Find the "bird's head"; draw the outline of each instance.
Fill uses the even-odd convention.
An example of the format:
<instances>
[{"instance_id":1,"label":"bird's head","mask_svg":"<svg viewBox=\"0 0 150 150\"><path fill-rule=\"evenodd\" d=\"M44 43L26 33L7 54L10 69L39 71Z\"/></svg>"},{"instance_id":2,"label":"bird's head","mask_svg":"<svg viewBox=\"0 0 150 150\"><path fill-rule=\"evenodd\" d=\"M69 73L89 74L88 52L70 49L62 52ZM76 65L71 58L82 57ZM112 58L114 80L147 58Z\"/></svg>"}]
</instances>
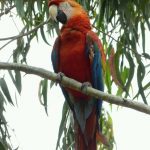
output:
<instances>
[{"instance_id":1,"label":"bird's head","mask_svg":"<svg viewBox=\"0 0 150 150\"><path fill-rule=\"evenodd\" d=\"M86 13L80 5L74 0L50 0L49 3L49 11L51 19L53 19L53 20L61 22L62 24L66 24L68 21L69 20L75 16L83 15L84 13L86 16Z\"/></svg>"}]
</instances>

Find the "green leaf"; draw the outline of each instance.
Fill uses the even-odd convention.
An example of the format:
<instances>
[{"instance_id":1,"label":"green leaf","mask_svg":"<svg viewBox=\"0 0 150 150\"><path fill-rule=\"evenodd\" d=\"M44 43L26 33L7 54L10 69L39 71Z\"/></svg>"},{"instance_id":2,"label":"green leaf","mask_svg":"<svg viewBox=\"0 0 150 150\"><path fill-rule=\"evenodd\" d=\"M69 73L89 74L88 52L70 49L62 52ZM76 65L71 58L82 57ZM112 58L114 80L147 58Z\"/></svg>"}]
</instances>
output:
<instances>
[{"instance_id":1,"label":"green leaf","mask_svg":"<svg viewBox=\"0 0 150 150\"><path fill-rule=\"evenodd\" d=\"M143 52L144 54L145 52L145 29L144 24L145 23L141 22L141 27L142 39Z\"/></svg>"},{"instance_id":2,"label":"green leaf","mask_svg":"<svg viewBox=\"0 0 150 150\"><path fill-rule=\"evenodd\" d=\"M108 141L110 146L109 149L110 150L112 150L114 146L115 142L113 130L113 121L109 113L110 112L105 111L107 110L102 109L100 121L100 124L102 128L102 133L104 134ZM99 142L97 144L101 146L99 147L103 150L105 150L109 148L107 147L106 149L106 146Z\"/></svg>"},{"instance_id":3,"label":"green leaf","mask_svg":"<svg viewBox=\"0 0 150 150\"><path fill-rule=\"evenodd\" d=\"M10 104L14 105L11 97L9 92L8 87L5 80L3 79L5 78L0 78L0 84L1 88L9 103L12 103Z\"/></svg>"},{"instance_id":4,"label":"green leaf","mask_svg":"<svg viewBox=\"0 0 150 150\"><path fill-rule=\"evenodd\" d=\"M142 56L145 57L145 58L150 60L150 55L147 53L142 53Z\"/></svg>"},{"instance_id":5,"label":"green leaf","mask_svg":"<svg viewBox=\"0 0 150 150\"><path fill-rule=\"evenodd\" d=\"M14 71L15 75L15 78L13 75L12 71L10 70L8 71L13 83L14 83L15 86L18 91L19 95L21 92L22 86L21 79L21 75L20 71Z\"/></svg>"},{"instance_id":6,"label":"green leaf","mask_svg":"<svg viewBox=\"0 0 150 150\"><path fill-rule=\"evenodd\" d=\"M120 63L120 58L122 53L121 50L118 50L115 55L115 59L113 60L115 60L115 64L116 76L119 83L119 87L123 90L125 90L123 81L122 80L120 70L119 69L120 65L119 61Z\"/></svg>"},{"instance_id":7,"label":"green leaf","mask_svg":"<svg viewBox=\"0 0 150 150\"><path fill-rule=\"evenodd\" d=\"M11 70L8 70L8 72L11 78L13 83L15 84L15 79L13 75Z\"/></svg>"},{"instance_id":8,"label":"green leaf","mask_svg":"<svg viewBox=\"0 0 150 150\"><path fill-rule=\"evenodd\" d=\"M20 71L15 71L15 77L16 83L16 87L20 95L22 87L21 79L21 75Z\"/></svg>"},{"instance_id":9,"label":"green leaf","mask_svg":"<svg viewBox=\"0 0 150 150\"><path fill-rule=\"evenodd\" d=\"M43 39L46 44L50 45L47 40L45 36L44 30L42 26L40 29L41 35Z\"/></svg>"},{"instance_id":10,"label":"green leaf","mask_svg":"<svg viewBox=\"0 0 150 150\"><path fill-rule=\"evenodd\" d=\"M6 150L6 149L3 143L0 141L0 150Z\"/></svg>"},{"instance_id":11,"label":"green leaf","mask_svg":"<svg viewBox=\"0 0 150 150\"><path fill-rule=\"evenodd\" d=\"M5 98L0 90L0 111L1 113L4 109L5 110L3 105L4 103L5 101L6 103Z\"/></svg>"},{"instance_id":12,"label":"green leaf","mask_svg":"<svg viewBox=\"0 0 150 150\"><path fill-rule=\"evenodd\" d=\"M109 65L110 71L112 78L112 79L116 85L121 86L119 87L123 86L121 85L119 80L118 79L117 74L116 67L115 63L116 65L115 61L116 59L115 58L114 49L112 48L110 53L109 60ZM119 61L119 58L118 59ZM106 72L106 74L107 74L107 73Z\"/></svg>"},{"instance_id":13,"label":"green leaf","mask_svg":"<svg viewBox=\"0 0 150 150\"><path fill-rule=\"evenodd\" d=\"M23 0L15 0L15 4L17 9L18 14L22 17L24 17L25 13L24 14L24 9Z\"/></svg>"},{"instance_id":14,"label":"green leaf","mask_svg":"<svg viewBox=\"0 0 150 150\"><path fill-rule=\"evenodd\" d=\"M42 0L37 0L37 6L40 13L42 13Z\"/></svg>"},{"instance_id":15,"label":"green leaf","mask_svg":"<svg viewBox=\"0 0 150 150\"><path fill-rule=\"evenodd\" d=\"M66 123L68 118L69 112L69 108L67 102L65 101L63 106L62 113L62 117L59 128L58 137L56 146L56 150L58 149L61 137L63 133L65 128L66 128Z\"/></svg>"},{"instance_id":16,"label":"green leaf","mask_svg":"<svg viewBox=\"0 0 150 150\"><path fill-rule=\"evenodd\" d=\"M47 109L47 94L48 80L46 79L44 79L43 86L42 94L43 96L44 104L46 113L48 114Z\"/></svg>"},{"instance_id":17,"label":"green leaf","mask_svg":"<svg viewBox=\"0 0 150 150\"><path fill-rule=\"evenodd\" d=\"M134 76L135 65L134 65L133 58L131 56L129 52L126 52L125 55L127 59L129 64L129 75L128 75L128 79L125 86L126 89L129 90L129 87L131 85L131 82ZM126 93L126 94L128 94ZM126 96L127 96L127 95Z\"/></svg>"},{"instance_id":18,"label":"green leaf","mask_svg":"<svg viewBox=\"0 0 150 150\"><path fill-rule=\"evenodd\" d=\"M150 82L148 82L143 88L144 91L148 89L150 86ZM133 99L137 98L139 96L140 92L138 90L138 92L134 97Z\"/></svg>"},{"instance_id":19,"label":"green leaf","mask_svg":"<svg viewBox=\"0 0 150 150\"><path fill-rule=\"evenodd\" d=\"M39 85L39 92L38 92L40 103L44 106L46 114L48 115L47 108L47 92L48 84L48 80L46 79L43 80L42 79Z\"/></svg>"},{"instance_id":20,"label":"green leaf","mask_svg":"<svg viewBox=\"0 0 150 150\"><path fill-rule=\"evenodd\" d=\"M2 123L6 123L5 116L4 118L3 111L5 111L4 104L6 102L5 97L4 97L2 92L0 90L0 119L4 122Z\"/></svg>"},{"instance_id":21,"label":"green leaf","mask_svg":"<svg viewBox=\"0 0 150 150\"><path fill-rule=\"evenodd\" d=\"M56 82L52 81L50 81L50 89L53 87Z\"/></svg>"},{"instance_id":22,"label":"green leaf","mask_svg":"<svg viewBox=\"0 0 150 150\"><path fill-rule=\"evenodd\" d=\"M141 96L142 97L145 104L148 104L146 98L144 91L144 89L142 85L142 82L144 78L145 74L145 68L142 62L141 62L138 67L137 72L137 81L139 89L139 92Z\"/></svg>"},{"instance_id":23,"label":"green leaf","mask_svg":"<svg viewBox=\"0 0 150 150\"><path fill-rule=\"evenodd\" d=\"M107 62L106 67L105 80L106 85L108 90L108 93L111 93L111 84L112 86L111 81L111 77L110 79L111 76L108 63Z\"/></svg>"}]
</instances>

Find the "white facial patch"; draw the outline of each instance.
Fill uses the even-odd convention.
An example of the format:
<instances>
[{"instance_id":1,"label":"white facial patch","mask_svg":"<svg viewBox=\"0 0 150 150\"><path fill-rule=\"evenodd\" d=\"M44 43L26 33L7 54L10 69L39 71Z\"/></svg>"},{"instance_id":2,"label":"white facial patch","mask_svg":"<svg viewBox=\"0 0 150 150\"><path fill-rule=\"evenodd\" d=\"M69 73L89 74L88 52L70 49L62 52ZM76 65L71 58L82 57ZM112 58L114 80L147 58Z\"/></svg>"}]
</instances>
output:
<instances>
[{"instance_id":1,"label":"white facial patch","mask_svg":"<svg viewBox=\"0 0 150 150\"><path fill-rule=\"evenodd\" d=\"M73 9L69 3L67 2L62 2L61 4L60 2L59 9L62 10L66 15L68 20L72 15Z\"/></svg>"},{"instance_id":2,"label":"white facial patch","mask_svg":"<svg viewBox=\"0 0 150 150\"><path fill-rule=\"evenodd\" d=\"M51 5L49 8L49 10L50 18L56 21L58 20L56 18L57 16L58 9L56 5Z\"/></svg>"}]
</instances>

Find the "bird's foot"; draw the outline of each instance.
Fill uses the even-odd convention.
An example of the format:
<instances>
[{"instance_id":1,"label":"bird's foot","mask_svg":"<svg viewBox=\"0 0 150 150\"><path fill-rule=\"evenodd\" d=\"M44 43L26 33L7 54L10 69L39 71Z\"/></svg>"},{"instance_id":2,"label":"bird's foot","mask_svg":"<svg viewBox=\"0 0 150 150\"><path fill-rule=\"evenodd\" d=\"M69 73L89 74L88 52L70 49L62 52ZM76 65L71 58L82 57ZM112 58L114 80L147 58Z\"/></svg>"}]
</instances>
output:
<instances>
[{"instance_id":1,"label":"bird's foot","mask_svg":"<svg viewBox=\"0 0 150 150\"><path fill-rule=\"evenodd\" d=\"M92 87L92 84L89 82L86 82L82 83L81 87L81 91L86 92L87 88L88 87Z\"/></svg>"},{"instance_id":2,"label":"bird's foot","mask_svg":"<svg viewBox=\"0 0 150 150\"><path fill-rule=\"evenodd\" d=\"M57 74L56 81L56 85L61 83L62 82L62 78L65 76L64 73L60 72Z\"/></svg>"}]
</instances>

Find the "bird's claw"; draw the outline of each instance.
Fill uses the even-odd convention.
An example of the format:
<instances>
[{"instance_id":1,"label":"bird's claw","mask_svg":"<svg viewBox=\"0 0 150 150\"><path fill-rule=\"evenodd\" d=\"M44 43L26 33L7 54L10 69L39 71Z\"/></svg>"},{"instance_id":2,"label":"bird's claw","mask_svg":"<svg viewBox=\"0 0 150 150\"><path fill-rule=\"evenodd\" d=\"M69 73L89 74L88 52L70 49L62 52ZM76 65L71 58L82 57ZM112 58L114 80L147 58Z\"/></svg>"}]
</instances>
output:
<instances>
[{"instance_id":1,"label":"bird's claw","mask_svg":"<svg viewBox=\"0 0 150 150\"><path fill-rule=\"evenodd\" d=\"M57 74L56 81L56 85L61 83L62 82L62 78L65 76L64 73L60 72Z\"/></svg>"},{"instance_id":2,"label":"bird's claw","mask_svg":"<svg viewBox=\"0 0 150 150\"><path fill-rule=\"evenodd\" d=\"M81 91L86 91L87 89L87 87L92 87L92 84L89 82L86 82L82 83L81 87Z\"/></svg>"}]
</instances>

